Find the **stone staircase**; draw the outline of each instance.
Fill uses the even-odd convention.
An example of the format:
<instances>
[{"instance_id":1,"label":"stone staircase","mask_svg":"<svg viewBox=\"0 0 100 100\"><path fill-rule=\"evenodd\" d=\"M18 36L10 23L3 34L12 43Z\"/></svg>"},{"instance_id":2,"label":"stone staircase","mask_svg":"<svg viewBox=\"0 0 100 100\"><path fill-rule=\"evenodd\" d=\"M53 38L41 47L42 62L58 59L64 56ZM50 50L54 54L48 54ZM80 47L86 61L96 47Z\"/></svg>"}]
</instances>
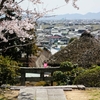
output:
<instances>
[{"instance_id":1,"label":"stone staircase","mask_svg":"<svg viewBox=\"0 0 100 100\"><path fill-rule=\"evenodd\" d=\"M45 87L41 86L12 86L11 89L18 90L20 90L18 98L18 100L67 100L66 95L65 97L64 91L72 91L72 89L78 89L85 90L85 86L83 85L68 85L64 86L43 86Z\"/></svg>"}]
</instances>

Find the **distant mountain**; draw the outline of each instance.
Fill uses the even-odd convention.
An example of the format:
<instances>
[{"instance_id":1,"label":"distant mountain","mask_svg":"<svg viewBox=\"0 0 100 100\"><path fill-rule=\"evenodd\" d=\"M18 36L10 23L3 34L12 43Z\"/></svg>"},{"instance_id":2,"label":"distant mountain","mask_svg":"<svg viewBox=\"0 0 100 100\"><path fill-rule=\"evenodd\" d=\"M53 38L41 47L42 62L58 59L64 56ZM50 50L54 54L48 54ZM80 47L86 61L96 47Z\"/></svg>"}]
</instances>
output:
<instances>
[{"instance_id":1,"label":"distant mountain","mask_svg":"<svg viewBox=\"0 0 100 100\"><path fill-rule=\"evenodd\" d=\"M68 19L100 19L100 12L96 13L89 13L91 12L88 13L83 15L81 14L76 13L74 14L66 14L60 15L50 16L46 16L40 19L41 20L55 20Z\"/></svg>"}]
</instances>

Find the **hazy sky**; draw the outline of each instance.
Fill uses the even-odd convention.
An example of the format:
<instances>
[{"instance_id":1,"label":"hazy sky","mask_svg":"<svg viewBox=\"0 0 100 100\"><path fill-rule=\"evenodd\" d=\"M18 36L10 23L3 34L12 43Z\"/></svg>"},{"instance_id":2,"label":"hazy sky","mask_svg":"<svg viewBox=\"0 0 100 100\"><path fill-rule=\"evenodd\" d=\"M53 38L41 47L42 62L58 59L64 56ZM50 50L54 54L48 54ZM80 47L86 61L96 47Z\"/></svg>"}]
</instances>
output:
<instances>
[{"instance_id":1,"label":"hazy sky","mask_svg":"<svg viewBox=\"0 0 100 100\"><path fill-rule=\"evenodd\" d=\"M55 10L52 12L51 12L47 14L52 14L56 15L61 14L76 13L85 14L89 12L100 12L100 0L78 0L76 3L79 8L79 10L78 10L72 6L72 0L69 0L71 1L67 4L66 5L65 0L40 0L44 2L42 5L38 5L36 6L39 12L40 10L41 12L41 8L43 11L43 8L46 8L48 10L61 6L63 7L59 7L61 8ZM29 2L26 2L29 0L25 0L27 1L21 3L21 6L25 9L29 8L32 9L33 9L34 6ZM62 6L63 5L65 6Z\"/></svg>"}]
</instances>

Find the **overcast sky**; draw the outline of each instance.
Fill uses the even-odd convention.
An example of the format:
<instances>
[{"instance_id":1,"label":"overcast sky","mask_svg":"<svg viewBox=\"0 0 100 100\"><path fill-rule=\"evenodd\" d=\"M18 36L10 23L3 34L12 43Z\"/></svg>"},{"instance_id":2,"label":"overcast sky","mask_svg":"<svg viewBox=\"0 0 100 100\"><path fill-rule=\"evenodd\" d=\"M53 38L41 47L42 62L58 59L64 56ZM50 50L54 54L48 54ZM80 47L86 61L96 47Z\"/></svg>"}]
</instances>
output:
<instances>
[{"instance_id":1,"label":"overcast sky","mask_svg":"<svg viewBox=\"0 0 100 100\"><path fill-rule=\"evenodd\" d=\"M78 10L72 6L72 0L69 0L71 1L67 4L66 5L65 0L40 0L44 2L41 6L39 5L35 6L38 8L38 11L41 11L42 8L42 11L44 7L45 8L48 10L61 6L63 7L59 7L61 8L54 10L54 11L47 14L51 14L58 15L61 14L66 14L70 13L68 14L74 13L87 14L85 13L92 12L100 12L100 0L78 0L76 3L79 8L79 10ZM29 0L25 0L27 1L21 3L21 6L25 9L29 8L32 9L33 9L34 6L29 2L26 2ZM65 6L62 6L63 5Z\"/></svg>"}]
</instances>

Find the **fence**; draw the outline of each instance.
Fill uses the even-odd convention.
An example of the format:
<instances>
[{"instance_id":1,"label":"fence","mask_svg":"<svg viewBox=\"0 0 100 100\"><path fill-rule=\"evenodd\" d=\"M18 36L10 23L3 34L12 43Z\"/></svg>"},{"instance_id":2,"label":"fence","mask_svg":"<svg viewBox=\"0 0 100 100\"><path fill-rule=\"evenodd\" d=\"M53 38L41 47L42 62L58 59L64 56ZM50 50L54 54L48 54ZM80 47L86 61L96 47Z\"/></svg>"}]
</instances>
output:
<instances>
[{"instance_id":1,"label":"fence","mask_svg":"<svg viewBox=\"0 0 100 100\"><path fill-rule=\"evenodd\" d=\"M25 67L21 67L20 70L21 75L20 79L21 85L25 85L25 81L50 81L51 83L51 87L53 84L53 72L58 71L68 71L68 69L63 68L65 69L57 67L43 68L37 68ZM40 77L26 77L26 73L36 73L40 74ZM51 74L47 77L45 77L45 73L49 73L48 72Z\"/></svg>"}]
</instances>

